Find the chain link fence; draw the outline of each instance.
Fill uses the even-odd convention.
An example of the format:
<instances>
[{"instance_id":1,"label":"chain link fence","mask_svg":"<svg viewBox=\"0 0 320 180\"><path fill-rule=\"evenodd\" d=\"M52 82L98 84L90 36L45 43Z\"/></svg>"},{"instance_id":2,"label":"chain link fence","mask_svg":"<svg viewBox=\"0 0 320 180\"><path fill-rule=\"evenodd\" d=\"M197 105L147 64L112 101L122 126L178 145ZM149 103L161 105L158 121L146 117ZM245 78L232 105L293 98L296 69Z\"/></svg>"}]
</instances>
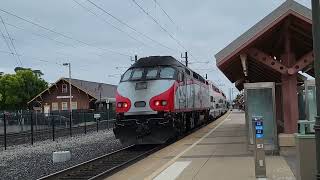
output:
<instances>
[{"instance_id":1,"label":"chain link fence","mask_svg":"<svg viewBox=\"0 0 320 180\"><path fill-rule=\"evenodd\" d=\"M36 141L41 141L49 139L55 140L56 138L76 135L79 134L85 134L89 132L96 131L113 128L115 119L115 113L113 110L105 111L94 112L92 111L78 110L71 113L68 111L62 111L47 113L41 113L34 111L0 112L0 147L5 149L9 146L28 143L32 144Z\"/></svg>"}]
</instances>

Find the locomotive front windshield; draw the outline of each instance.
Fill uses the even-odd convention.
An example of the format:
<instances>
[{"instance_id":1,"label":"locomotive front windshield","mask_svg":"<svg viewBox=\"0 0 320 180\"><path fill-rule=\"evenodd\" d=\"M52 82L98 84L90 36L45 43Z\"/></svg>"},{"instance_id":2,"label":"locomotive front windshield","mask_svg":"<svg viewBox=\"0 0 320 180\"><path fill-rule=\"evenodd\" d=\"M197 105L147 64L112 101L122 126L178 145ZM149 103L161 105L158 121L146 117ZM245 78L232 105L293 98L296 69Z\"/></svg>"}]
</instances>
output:
<instances>
[{"instance_id":1,"label":"locomotive front windshield","mask_svg":"<svg viewBox=\"0 0 320 180\"><path fill-rule=\"evenodd\" d=\"M171 67L155 67L151 68L133 68L126 71L123 75L121 79L121 81L127 81L146 80L165 79L175 79L176 75L176 69L175 69Z\"/></svg>"}]
</instances>

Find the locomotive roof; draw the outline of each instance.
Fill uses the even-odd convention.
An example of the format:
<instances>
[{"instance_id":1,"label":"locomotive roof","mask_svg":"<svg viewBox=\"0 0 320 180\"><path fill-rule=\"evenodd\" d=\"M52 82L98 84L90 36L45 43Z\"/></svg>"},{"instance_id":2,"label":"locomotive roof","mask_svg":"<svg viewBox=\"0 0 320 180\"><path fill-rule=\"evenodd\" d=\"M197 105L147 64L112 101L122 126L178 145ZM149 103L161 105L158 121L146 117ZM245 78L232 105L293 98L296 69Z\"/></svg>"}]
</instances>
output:
<instances>
[{"instance_id":1,"label":"locomotive roof","mask_svg":"<svg viewBox=\"0 0 320 180\"><path fill-rule=\"evenodd\" d=\"M184 65L171 56L148 56L150 57L145 57L141 58L131 66L131 68L142 67L162 66L180 66L184 67Z\"/></svg>"},{"instance_id":2,"label":"locomotive roof","mask_svg":"<svg viewBox=\"0 0 320 180\"><path fill-rule=\"evenodd\" d=\"M204 78L199 74L187 67L182 63L175 59L174 57L170 56L148 56L150 57L145 57L141 58L133 64L130 68L150 67L159 66L174 66L181 67L187 69L194 74L195 74L200 78L198 79L204 83L206 82Z\"/></svg>"}]
</instances>

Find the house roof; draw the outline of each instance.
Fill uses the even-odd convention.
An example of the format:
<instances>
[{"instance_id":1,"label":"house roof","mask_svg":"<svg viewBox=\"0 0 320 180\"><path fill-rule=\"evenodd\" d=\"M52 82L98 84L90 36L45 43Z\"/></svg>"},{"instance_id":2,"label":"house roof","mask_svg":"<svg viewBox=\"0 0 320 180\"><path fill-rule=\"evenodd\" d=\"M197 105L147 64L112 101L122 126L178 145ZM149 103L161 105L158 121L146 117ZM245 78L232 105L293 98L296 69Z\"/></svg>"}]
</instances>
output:
<instances>
[{"instance_id":1,"label":"house roof","mask_svg":"<svg viewBox=\"0 0 320 180\"><path fill-rule=\"evenodd\" d=\"M99 99L100 97L100 91L101 93L101 97L103 97L114 98L115 96L117 86L115 85L108 84L95 82L82 80L76 79L71 78L71 84L89 94L95 98L95 99ZM69 78L64 78L62 79L68 82L69 80Z\"/></svg>"},{"instance_id":2,"label":"house roof","mask_svg":"<svg viewBox=\"0 0 320 180\"><path fill-rule=\"evenodd\" d=\"M293 0L287 0L280 6L248 30L215 55L216 60L217 64L218 65L222 63L235 54L241 51L243 47L247 46L248 45L252 42L256 40L260 35L264 33L269 29L272 27L269 27L273 25L278 21L280 21L288 15L293 14L307 21L311 24L312 22L312 13L310 9L298 3Z\"/></svg>"},{"instance_id":3,"label":"house roof","mask_svg":"<svg viewBox=\"0 0 320 180\"><path fill-rule=\"evenodd\" d=\"M96 99L100 99L100 90L101 92L101 97L106 99L107 98L115 98L116 90L117 86L115 85L108 84L95 82L71 78L71 85L75 87L86 93ZM69 83L69 78L61 78L56 81L56 82L52 84L45 90L40 93L28 102L28 104L35 100L36 98L40 96L54 86L59 82L62 81L66 81L64 82Z\"/></svg>"}]
</instances>

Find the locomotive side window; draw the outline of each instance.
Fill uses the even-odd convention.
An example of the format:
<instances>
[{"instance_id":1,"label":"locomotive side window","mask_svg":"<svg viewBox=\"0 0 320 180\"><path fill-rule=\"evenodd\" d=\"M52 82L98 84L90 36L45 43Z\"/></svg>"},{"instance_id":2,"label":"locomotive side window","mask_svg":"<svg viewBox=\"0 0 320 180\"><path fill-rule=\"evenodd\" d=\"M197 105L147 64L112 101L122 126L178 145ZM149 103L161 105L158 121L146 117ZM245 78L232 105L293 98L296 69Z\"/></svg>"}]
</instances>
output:
<instances>
[{"instance_id":1,"label":"locomotive side window","mask_svg":"<svg viewBox=\"0 0 320 180\"><path fill-rule=\"evenodd\" d=\"M210 96L210 101L213 102L214 102L214 97L212 96Z\"/></svg>"},{"instance_id":2,"label":"locomotive side window","mask_svg":"<svg viewBox=\"0 0 320 180\"><path fill-rule=\"evenodd\" d=\"M143 75L144 69L138 68L136 69L134 69L132 75L131 80L137 80L141 79Z\"/></svg>"},{"instance_id":3,"label":"locomotive side window","mask_svg":"<svg viewBox=\"0 0 320 180\"><path fill-rule=\"evenodd\" d=\"M160 78L169 79L173 79L175 74L175 69L170 67L164 67L160 69Z\"/></svg>"},{"instance_id":4,"label":"locomotive side window","mask_svg":"<svg viewBox=\"0 0 320 180\"><path fill-rule=\"evenodd\" d=\"M129 70L125 72L125 73L122 77L121 81L125 81L129 80L130 76L131 78L132 69L129 69Z\"/></svg>"},{"instance_id":5,"label":"locomotive side window","mask_svg":"<svg viewBox=\"0 0 320 180\"><path fill-rule=\"evenodd\" d=\"M158 68L150 68L149 70L148 68L146 75L146 79L156 79L158 74Z\"/></svg>"},{"instance_id":6,"label":"locomotive side window","mask_svg":"<svg viewBox=\"0 0 320 180\"><path fill-rule=\"evenodd\" d=\"M195 73L193 73L193 77L196 79L198 79L198 75Z\"/></svg>"},{"instance_id":7,"label":"locomotive side window","mask_svg":"<svg viewBox=\"0 0 320 180\"><path fill-rule=\"evenodd\" d=\"M187 69L185 69L185 72L189 75L190 75L190 71Z\"/></svg>"}]
</instances>

